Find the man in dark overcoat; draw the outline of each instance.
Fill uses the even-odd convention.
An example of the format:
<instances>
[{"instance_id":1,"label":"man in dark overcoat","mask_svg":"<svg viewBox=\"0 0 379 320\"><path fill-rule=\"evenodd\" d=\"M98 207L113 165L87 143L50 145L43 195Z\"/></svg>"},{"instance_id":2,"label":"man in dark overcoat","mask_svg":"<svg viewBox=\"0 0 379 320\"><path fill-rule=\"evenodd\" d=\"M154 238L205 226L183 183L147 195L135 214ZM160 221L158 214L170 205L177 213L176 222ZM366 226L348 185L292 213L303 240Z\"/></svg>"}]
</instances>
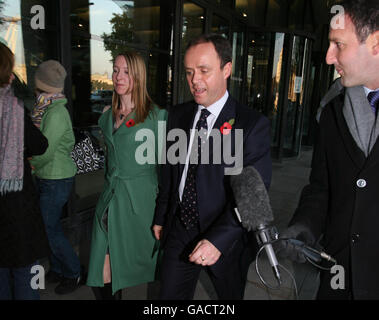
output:
<instances>
[{"instance_id":1,"label":"man in dark overcoat","mask_svg":"<svg viewBox=\"0 0 379 320\"><path fill-rule=\"evenodd\" d=\"M375 0L348 0L340 3L343 9L331 21L329 36L330 45L326 57L326 62L334 66L340 77L333 85L323 100L318 115L318 133L313 155L310 183L303 189L297 210L288 227L283 233L283 237L300 239L313 246L319 240L325 251L334 257L340 267L331 271L321 271L317 299L379 299L379 251L376 247L379 243L379 121L377 115L379 95L379 2ZM299 262L304 262L305 258L300 248L287 243L278 250L281 256L292 257Z\"/></svg>"}]
</instances>

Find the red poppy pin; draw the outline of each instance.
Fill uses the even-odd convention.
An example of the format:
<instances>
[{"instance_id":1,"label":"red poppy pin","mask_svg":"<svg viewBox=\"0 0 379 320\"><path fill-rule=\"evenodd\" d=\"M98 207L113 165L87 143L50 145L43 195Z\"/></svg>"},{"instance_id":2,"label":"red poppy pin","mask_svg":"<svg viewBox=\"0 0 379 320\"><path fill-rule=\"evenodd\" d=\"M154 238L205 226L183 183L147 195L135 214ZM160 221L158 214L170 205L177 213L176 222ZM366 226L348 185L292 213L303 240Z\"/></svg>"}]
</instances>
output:
<instances>
[{"instance_id":1,"label":"red poppy pin","mask_svg":"<svg viewBox=\"0 0 379 320\"><path fill-rule=\"evenodd\" d=\"M126 121L125 125L129 128L134 126L135 124L135 123L134 119L128 119L130 120Z\"/></svg>"},{"instance_id":2,"label":"red poppy pin","mask_svg":"<svg viewBox=\"0 0 379 320\"><path fill-rule=\"evenodd\" d=\"M233 118L231 119L227 122L224 123L220 128L220 130L223 135L227 135L230 134L233 124L234 126L235 119Z\"/></svg>"}]
</instances>

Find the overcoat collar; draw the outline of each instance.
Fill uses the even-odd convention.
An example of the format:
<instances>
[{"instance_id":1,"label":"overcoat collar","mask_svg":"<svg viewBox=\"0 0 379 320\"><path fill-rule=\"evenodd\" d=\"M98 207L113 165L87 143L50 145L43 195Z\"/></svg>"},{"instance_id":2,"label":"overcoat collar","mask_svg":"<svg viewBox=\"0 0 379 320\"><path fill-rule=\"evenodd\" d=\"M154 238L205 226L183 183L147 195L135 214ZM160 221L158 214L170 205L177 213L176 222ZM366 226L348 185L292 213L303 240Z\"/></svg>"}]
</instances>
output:
<instances>
[{"instance_id":1,"label":"overcoat collar","mask_svg":"<svg viewBox=\"0 0 379 320\"><path fill-rule=\"evenodd\" d=\"M366 161L366 158L362 150L359 148L350 132L343 114L343 110L342 110L344 103L344 92L339 95L332 100L332 103L335 114L338 127L341 133L342 140L347 151L352 160L359 169L363 167Z\"/></svg>"},{"instance_id":2,"label":"overcoat collar","mask_svg":"<svg viewBox=\"0 0 379 320\"><path fill-rule=\"evenodd\" d=\"M379 138L378 138L375 143L366 161L366 167L371 167L375 165L379 162Z\"/></svg>"},{"instance_id":3,"label":"overcoat collar","mask_svg":"<svg viewBox=\"0 0 379 320\"><path fill-rule=\"evenodd\" d=\"M337 124L341 134L344 145L348 152L352 160L359 169L371 167L379 162L379 139L377 139L368 157L366 158L362 150L358 146L355 141L350 132L343 114L342 108L344 104L344 92L336 97L332 102L337 120Z\"/></svg>"}]
</instances>

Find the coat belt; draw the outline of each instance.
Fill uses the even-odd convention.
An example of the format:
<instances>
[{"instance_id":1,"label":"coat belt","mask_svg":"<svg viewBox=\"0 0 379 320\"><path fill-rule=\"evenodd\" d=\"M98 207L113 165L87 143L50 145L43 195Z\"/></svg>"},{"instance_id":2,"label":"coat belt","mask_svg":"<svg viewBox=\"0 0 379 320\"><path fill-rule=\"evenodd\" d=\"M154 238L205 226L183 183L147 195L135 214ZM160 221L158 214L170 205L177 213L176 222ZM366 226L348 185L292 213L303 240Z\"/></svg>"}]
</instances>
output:
<instances>
[{"instance_id":1,"label":"coat belt","mask_svg":"<svg viewBox=\"0 0 379 320\"><path fill-rule=\"evenodd\" d=\"M148 176L154 175L158 174L157 173L155 168L151 170L147 170L141 173L135 174L121 174L119 173L115 175L107 175L108 181L110 181L114 178L117 178L123 180L129 180L136 179L136 178Z\"/></svg>"}]
</instances>

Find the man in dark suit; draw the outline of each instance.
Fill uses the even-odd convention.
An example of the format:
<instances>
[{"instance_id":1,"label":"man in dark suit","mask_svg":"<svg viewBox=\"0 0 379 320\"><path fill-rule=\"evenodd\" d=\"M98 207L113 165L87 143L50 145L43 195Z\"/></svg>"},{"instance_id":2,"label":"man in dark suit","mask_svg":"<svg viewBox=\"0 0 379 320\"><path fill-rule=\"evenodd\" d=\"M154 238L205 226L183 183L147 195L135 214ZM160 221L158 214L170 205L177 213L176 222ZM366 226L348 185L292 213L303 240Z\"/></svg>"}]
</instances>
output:
<instances>
[{"instance_id":1,"label":"man in dark suit","mask_svg":"<svg viewBox=\"0 0 379 320\"><path fill-rule=\"evenodd\" d=\"M379 202L378 198L379 182L379 121L377 115L379 95L379 2L375 0L348 0L340 3L344 11L333 17L329 34L330 45L326 57L326 63L334 65L341 77L334 83L324 99L318 116L319 122L318 138L314 148L310 184L303 189L298 207L288 229L283 233L282 237L302 239L312 246L322 236L321 243L325 251L332 255L340 266L334 274L329 271L321 271L320 286L318 292L318 299L379 299L379 251L377 247L379 240ZM287 243L278 251L281 256L293 257L295 261L304 262L305 258L300 249Z\"/></svg>"},{"instance_id":2,"label":"man in dark suit","mask_svg":"<svg viewBox=\"0 0 379 320\"><path fill-rule=\"evenodd\" d=\"M160 298L165 299L192 299L201 268L206 267L220 299L243 299L248 263L244 256L247 235L237 218L234 211L235 205L227 169L233 166L223 158L224 149L230 147L235 158L244 166L253 165L258 171L268 189L271 180L270 129L269 121L257 112L240 104L230 96L227 90L227 81L232 69L231 47L228 40L219 35L204 35L190 42L186 51L184 62L188 84L195 101L175 106L170 110L167 130L182 129L187 135L186 155L181 163L162 165L162 176L156 209L153 230L156 238L161 240L164 252L161 267L161 289ZM202 157L201 143L210 144L209 162L200 160L199 164L192 164L191 152L196 149ZM213 134L222 136L222 142L229 141L230 144L218 143ZM191 129L201 130L199 139ZM215 161L217 154L222 157L221 162ZM213 127L212 135L208 134Z\"/></svg>"}]
</instances>

